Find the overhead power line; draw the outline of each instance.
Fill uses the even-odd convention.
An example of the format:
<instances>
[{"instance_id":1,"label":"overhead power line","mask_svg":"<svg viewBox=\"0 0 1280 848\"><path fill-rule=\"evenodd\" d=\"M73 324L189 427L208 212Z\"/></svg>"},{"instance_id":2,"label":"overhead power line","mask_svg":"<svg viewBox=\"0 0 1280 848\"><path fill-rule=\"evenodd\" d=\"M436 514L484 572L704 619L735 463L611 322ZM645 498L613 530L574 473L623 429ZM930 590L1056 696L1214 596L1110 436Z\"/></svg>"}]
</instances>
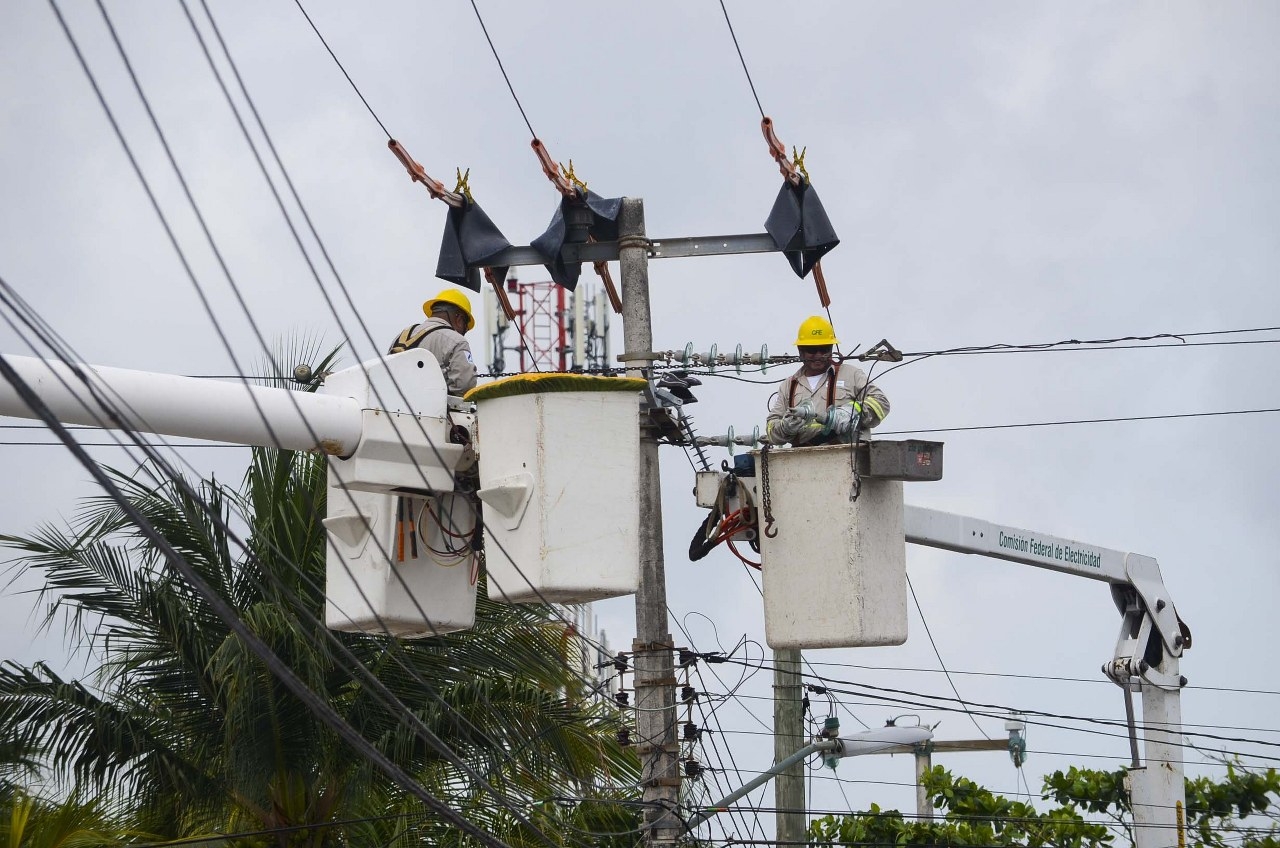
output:
<instances>
[{"instance_id":1,"label":"overhead power line","mask_svg":"<svg viewBox=\"0 0 1280 848\"><path fill-rule=\"evenodd\" d=\"M390 140L392 136L389 131L358 87L303 6L300 0L295 0L296 5L350 85L370 114Z\"/></svg>"},{"instance_id":2,"label":"overhead power line","mask_svg":"<svg viewBox=\"0 0 1280 848\"><path fill-rule=\"evenodd\" d=\"M1280 412L1280 408L1261 408L1257 409L1217 411L1205 412L1090 419L1081 419L984 425L893 431L877 431L878 436L929 433L956 432L1026 428L1071 425L1132 422L1182 419L1276 413Z\"/></svg>"},{"instance_id":3,"label":"overhead power line","mask_svg":"<svg viewBox=\"0 0 1280 848\"><path fill-rule=\"evenodd\" d=\"M743 70L762 119L766 117L758 94L749 70L726 6L724 0L720 0L720 5Z\"/></svg>"},{"instance_id":4,"label":"overhead power line","mask_svg":"<svg viewBox=\"0 0 1280 848\"><path fill-rule=\"evenodd\" d=\"M531 136L536 139L538 137L532 126L530 121L512 83L475 1L471 0L471 5L492 53L497 63L501 73Z\"/></svg>"}]
</instances>

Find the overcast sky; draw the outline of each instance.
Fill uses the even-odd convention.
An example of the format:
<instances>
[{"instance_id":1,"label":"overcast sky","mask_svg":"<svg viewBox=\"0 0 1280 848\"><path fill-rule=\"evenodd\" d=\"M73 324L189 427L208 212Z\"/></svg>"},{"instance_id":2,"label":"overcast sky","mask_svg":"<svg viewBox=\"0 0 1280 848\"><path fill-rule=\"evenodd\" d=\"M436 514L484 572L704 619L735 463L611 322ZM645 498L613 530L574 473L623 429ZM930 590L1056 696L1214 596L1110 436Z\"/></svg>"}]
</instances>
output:
<instances>
[{"instance_id":1,"label":"overcast sky","mask_svg":"<svg viewBox=\"0 0 1280 848\"><path fill-rule=\"evenodd\" d=\"M878 3L728 3L763 105L785 143L807 148L807 169L843 242L824 262L843 348L887 338L902 351L1280 327L1280 110L1280 6L1270 2ZM1252 415L946 433L945 480L908 485L907 501L1154 556L1196 644L1183 661L1187 729L1276 743L1280 664L1277 415ZM602 196L642 196L651 238L760 232L780 182L718 3L631 4L483 0L479 5L535 131ZM229 374L234 370L49 6L29 0L0 7L0 272L90 363L185 374ZM432 277L446 208L407 180L380 131L292 2L210 4L240 71L378 348L442 285ZM473 194L512 242L525 243L543 231L558 199L529 149L529 136L467 2L341 4L314 0L306 7L384 124L436 178L470 167ZM1245 345L936 357L896 370L879 383L894 403L884 431L1280 408L1275 346ZM251 312L268 339L312 331L337 344L348 329L372 353L350 311L329 312L225 103L178 3L125 4L107 3L129 57ZM1104 585L1019 566L911 548L907 566L940 655L954 675L959 694L971 701L1113 720L1124 718L1121 693L1097 672L1111 654L1119 621ZM651 262L656 347L791 350L797 324L819 309L811 281L796 279L779 255ZM760 597L739 564L722 550L693 565L683 551L702 514L691 501L692 471L678 448L662 449L672 633L706 651L764 638ZM94 4L67 0L61 6L242 361L258 363L263 355L202 238ZM62 448L3 445L0 533L22 533L71 513L94 488ZM809 652L807 658L834 677L935 695L952 694L915 610L905 647ZM846 760L837 773L852 784L814 781L814 808L913 807L908 758ZM1074 764L1112 768L1128 757L1124 737L1032 726L1025 778L1035 791L1044 772ZM73 669L59 628L37 635L22 581L0 597L3 656ZM708 377L693 411L703 434L760 424L771 387ZM716 713L744 773L768 765L768 700L741 700ZM979 733L964 716L846 699L847 708L871 726L912 711L950 740ZM936 761L1011 794L1022 782L1002 753L937 756ZM183 454L199 471L238 481L246 451L194 447ZM1195 738L1191 773L1222 774L1205 759L1217 748L1275 758L1276 748ZM630 598L598 605L614 647L627 647L634 632ZM22 341L4 328L0 352L28 353ZM767 671L739 692L768 699ZM41 439L33 430L3 430L5 443ZM1277 339L1277 333L1187 339L1192 341ZM102 463L124 462L118 450L97 449ZM979 719L986 734L1003 734L1000 720ZM488 345L478 329L469 336L478 356Z\"/></svg>"}]
</instances>

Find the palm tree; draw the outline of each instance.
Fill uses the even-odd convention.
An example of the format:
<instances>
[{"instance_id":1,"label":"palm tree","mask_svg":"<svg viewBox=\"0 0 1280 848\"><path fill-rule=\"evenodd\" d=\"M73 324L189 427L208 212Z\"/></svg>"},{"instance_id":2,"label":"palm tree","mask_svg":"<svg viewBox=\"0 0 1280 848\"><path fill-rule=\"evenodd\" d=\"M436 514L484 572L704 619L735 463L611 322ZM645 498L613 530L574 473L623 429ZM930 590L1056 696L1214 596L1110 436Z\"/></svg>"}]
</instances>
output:
<instances>
[{"instance_id":1,"label":"palm tree","mask_svg":"<svg viewBox=\"0 0 1280 848\"><path fill-rule=\"evenodd\" d=\"M91 681L66 680L43 664L0 663L0 721L6 744L36 762L47 777L134 828L165 838L258 833L207 844L284 845L404 844L461 840L458 833L422 811L419 803L348 746L276 677L113 498L91 497L68 526L46 525L28 537L0 536L0 543L22 552L16 567L44 575L45 628L61 620L70 643L88 652L97 667ZM325 459L311 454L255 448L243 485L235 492L213 479L190 481L148 464L132 475L110 472L125 498L320 700L429 791L490 832L532 845L595 843L582 823L605 820L613 831L635 826L628 807L611 805L622 814L583 816L543 802L555 798L630 798L638 769L634 755L615 741L616 725L597 704L566 698L575 681L564 656L563 627L548 608L478 603L476 628L466 633L407 642L375 635L332 633L323 626Z\"/></svg>"}]
</instances>

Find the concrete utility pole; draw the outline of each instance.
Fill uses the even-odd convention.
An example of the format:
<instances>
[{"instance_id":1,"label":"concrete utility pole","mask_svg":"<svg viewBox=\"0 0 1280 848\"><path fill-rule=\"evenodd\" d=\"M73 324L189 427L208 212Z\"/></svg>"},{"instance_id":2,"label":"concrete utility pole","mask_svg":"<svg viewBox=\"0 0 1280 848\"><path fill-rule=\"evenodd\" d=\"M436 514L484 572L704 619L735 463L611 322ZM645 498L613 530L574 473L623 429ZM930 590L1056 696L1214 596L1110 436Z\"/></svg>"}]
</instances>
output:
<instances>
[{"instance_id":1,"label":"concrete utility pole","mask_svg":"<svg viewBox=\"0 0 1280 848\"><path fill-rule=\"evenodd\" d=\"M917 818L922 821L933 820L934 812L923 782L923 776L932 769L931 756L933 752L984 751L1010 751L1010 743L1009 739L983 739L970 740L949 740L925 742L914 746L917 806Z\"/></svg>"},{"instance_id":2,"label":"concrete utility pole","mask_svg":"<svg viewBox=\"0 0 1280 848\"><path fill-rule=\"evenodd\" d=\"M803 718L801 667L802 657L800 649L776 649L774 653L774 763L780 763L806 743ZM799 761L779 773L774 782L776 840L781 844L805 841L807 832L807 810L804 780L805 762Z\"/></svg>"},{"instance_id":3,"label":"concrete utility pole","mask_svg":"<svg viewBox=\"0 0 1280 848\"><path fill-rule=\"evenodd\" d=\"M633 644L634 684L636 699L637 752L641 760L645 829L642 843L647 846L672 845L685 831L675 812L679 798L680 777L677 740L673 643L668 627L657 433L642 419L639 484L640 534L640 583L636 598L636 638ZM629 354L654 350L648 282L648 241L645 234L643 203L640 198L624 198L619 223L618 253L622 293L625 349ZM638 367L630 376L649 376Z\"/></svg>"}]
</instances>

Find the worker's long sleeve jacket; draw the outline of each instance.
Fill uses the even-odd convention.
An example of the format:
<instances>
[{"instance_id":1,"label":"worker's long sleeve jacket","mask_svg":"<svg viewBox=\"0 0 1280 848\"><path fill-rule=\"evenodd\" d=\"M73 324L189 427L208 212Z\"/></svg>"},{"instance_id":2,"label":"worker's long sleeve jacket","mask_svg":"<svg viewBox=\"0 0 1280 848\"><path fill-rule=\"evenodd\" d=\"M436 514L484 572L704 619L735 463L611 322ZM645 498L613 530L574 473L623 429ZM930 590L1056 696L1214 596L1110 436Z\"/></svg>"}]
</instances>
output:
<instances>
[{"instance_id":1,"label":"worker's long sleeve jacket","mask_svg":"<svg viewBox=\"0 0 1280 848\"><path fill-rule=\"evenodd\" d=\"M400 335L397 345L421 348L431 353L439 364L450 395L461 396L477 385L477 372L469 345L464 336L458 333L442 318L432 317L421 323L405 329Z\"/></svg>"},{"instance_id":2,"label":"worker's long sleeve jacket","mask_svg":"<svg viewBox=\"0 0 1280 848\"><path fill-rule=\"evenodd\" d=\"M889 413L890 405L886 396L877 386L868 382L865 372L847 361L837 369L829 369L812 390L801 368L782 383L770 403L766 431L767 440L775 444L782 444L788 440L776 436L772 430L790 408L807 400L816 412L818 422L824 418L829 407L828 398L832 400L831 405L839 406L858 401L863 405L858 434L865 439L870 428L877 426ZM811 442L819 436L816 428L803 430L794 443L798 445ZM834 375L834 386L829 383Z\"/></svg>"}]
</instances>

